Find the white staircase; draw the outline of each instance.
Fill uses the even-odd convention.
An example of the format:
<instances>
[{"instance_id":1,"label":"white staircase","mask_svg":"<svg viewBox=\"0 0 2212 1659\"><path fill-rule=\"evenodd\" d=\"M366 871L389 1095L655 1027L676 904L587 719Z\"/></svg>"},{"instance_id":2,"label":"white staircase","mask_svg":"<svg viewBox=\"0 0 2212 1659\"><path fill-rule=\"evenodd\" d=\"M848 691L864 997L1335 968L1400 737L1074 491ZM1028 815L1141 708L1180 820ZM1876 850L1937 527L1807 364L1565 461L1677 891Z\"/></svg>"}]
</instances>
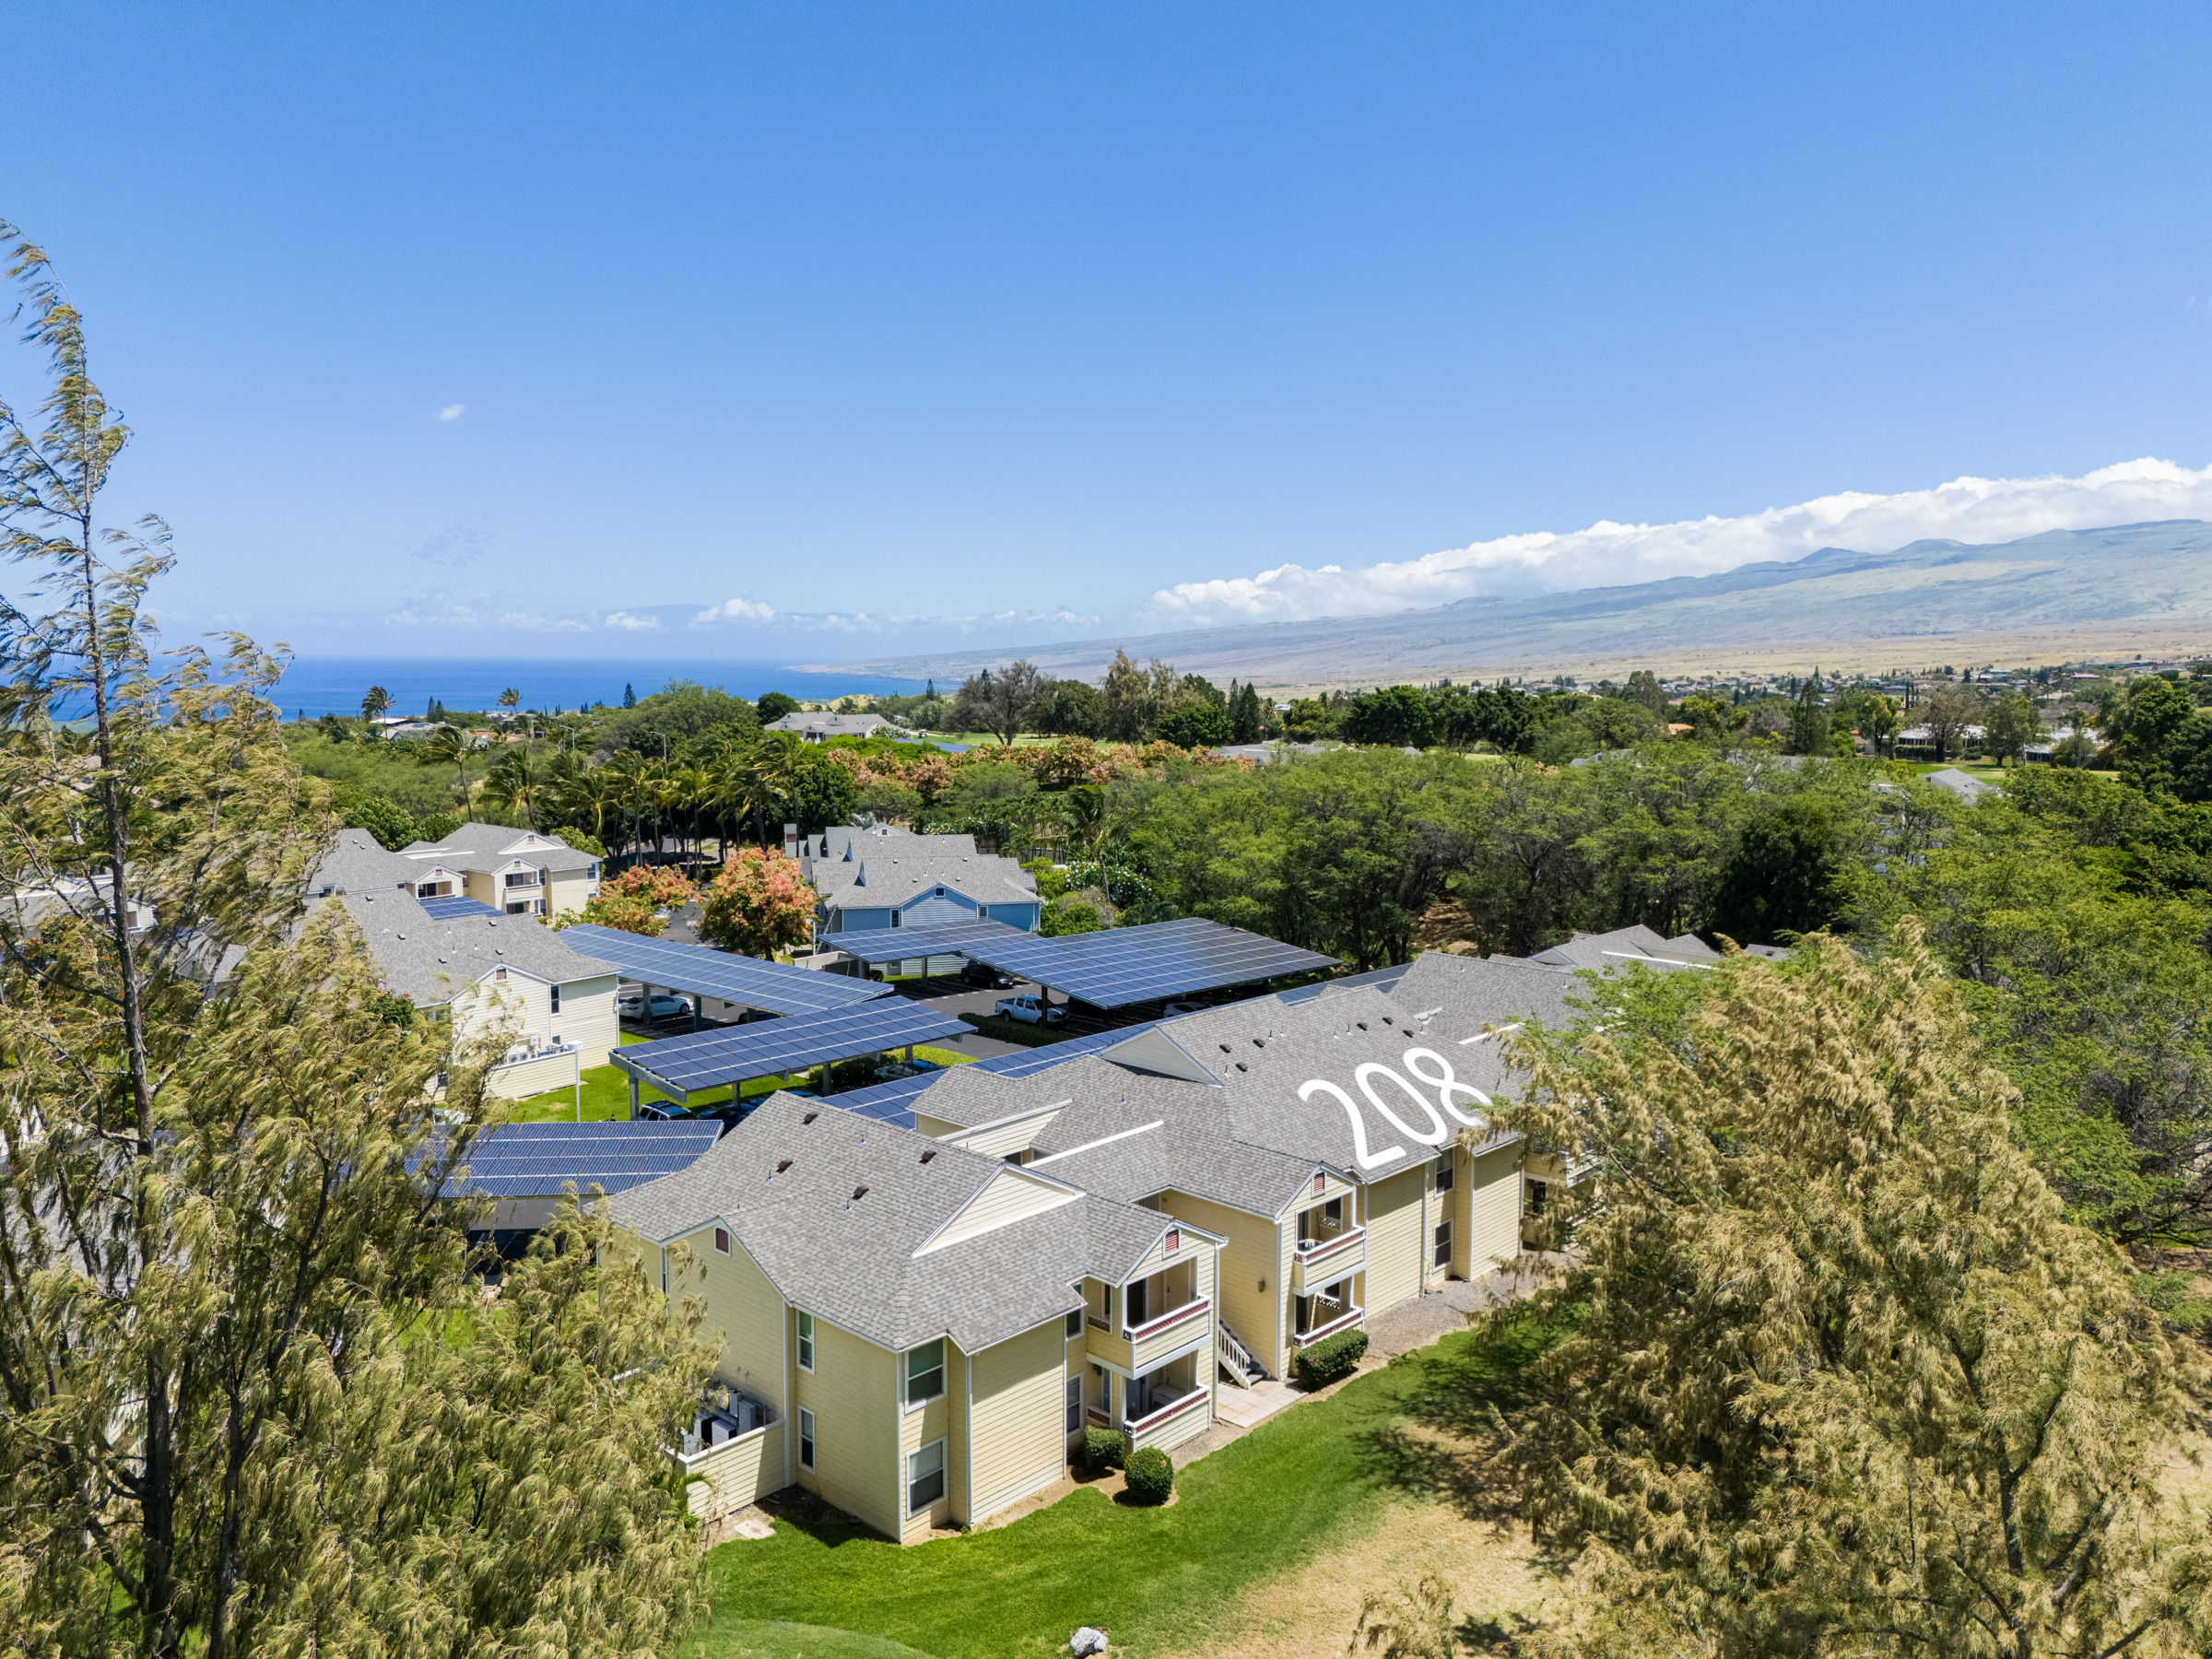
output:
<instances>
[{"instance_id":1,"label":"white staircase","mask_svg":"<svg viewBox=\"0 0 2212 1659\"><path fill-rule=\"evenodd\" d=\"M1269 1376L1265 1369L1217 1312L1215 1323L1218 1361L1224 1375L1238 1388L1248 1389L1257 1381Z\"/></svg>"}]
</instances>

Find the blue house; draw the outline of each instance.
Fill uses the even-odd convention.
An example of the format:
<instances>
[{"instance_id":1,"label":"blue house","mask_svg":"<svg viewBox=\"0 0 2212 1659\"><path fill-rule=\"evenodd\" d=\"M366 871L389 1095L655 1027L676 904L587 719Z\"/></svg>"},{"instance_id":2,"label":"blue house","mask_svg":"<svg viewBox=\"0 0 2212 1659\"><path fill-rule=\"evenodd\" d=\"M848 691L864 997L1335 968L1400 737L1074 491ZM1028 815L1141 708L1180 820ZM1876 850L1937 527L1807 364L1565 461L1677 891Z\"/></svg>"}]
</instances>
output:
<instances>
[{"instance_id":1,"label":"blue house","mask_svg":"<svg viewBox=\"0 0 2212 1659\"><path fill-rule=\"evenodd\" d=\"M978 853L948 854L907 853L854 846L850 860L818 860L812 873L822 900L823 933L894 928L932 928L981 920L995 921L1029 933L1037 930L1041 908L1032 877L1013 859Z\"/></svg>"}]
</instances>

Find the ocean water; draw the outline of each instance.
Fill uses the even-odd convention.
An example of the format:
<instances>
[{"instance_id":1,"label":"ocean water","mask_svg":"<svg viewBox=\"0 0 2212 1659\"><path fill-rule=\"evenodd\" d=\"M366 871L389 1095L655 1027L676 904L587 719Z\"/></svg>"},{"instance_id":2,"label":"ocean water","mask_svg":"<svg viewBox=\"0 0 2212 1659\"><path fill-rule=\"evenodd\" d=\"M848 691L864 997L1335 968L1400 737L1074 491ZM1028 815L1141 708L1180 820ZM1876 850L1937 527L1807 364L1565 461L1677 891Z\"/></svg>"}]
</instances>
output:
<instances>
[{"instance_id":1,"label":"ocean water","mask_svg":"<svg viewBox=\"0 0 2212 1659\"><path fill-rule=\"evenodd\" d=\"M421 713L434 698L455 711L491 711L507 687L520 691L522 708L573 710L594 701L619 707L627 683L641 699L673 680L690 680L752 700L774 689L806 700L825 700L851 694L906 694L923 690L923 683L867 676L795 673L770 662L682 660L441 658L302 656L294 662L273 695L288 719L303 712L310 720L327 712L358 715L368 687L381 684L390 695L392 713Z\"/></svg>"}]
</instances>

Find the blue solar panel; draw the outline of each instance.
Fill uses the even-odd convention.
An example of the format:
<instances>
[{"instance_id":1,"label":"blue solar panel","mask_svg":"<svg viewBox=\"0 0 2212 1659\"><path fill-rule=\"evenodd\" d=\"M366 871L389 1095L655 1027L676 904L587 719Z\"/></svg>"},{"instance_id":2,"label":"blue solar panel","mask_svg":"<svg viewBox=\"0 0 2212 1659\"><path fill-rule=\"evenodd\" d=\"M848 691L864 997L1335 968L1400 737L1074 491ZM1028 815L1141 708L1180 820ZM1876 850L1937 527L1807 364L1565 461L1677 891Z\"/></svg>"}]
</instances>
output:
<instances>
[{"instance_id":1,"label":"blue solar panel","mask_svg":"<svg viewBox=\"0 0 2212 1659\"><path fill-rule=\"evenodd\" d=\"M859 1005L887 994L883 983L740 956L708 947L647 937L589 924L570 926L561 933L562 942L587 957L606 962L629 977L656 987L712 996L729 1004L785 1015L813 1014Z\"/></svg>"},{"instance_id":2,"label":"blue solar panel","mask_svg":"<svg viewBox=\"0 0 2212 1659\"><path fill-rule=\"evenodd\" d=\"M502 912L477 900L460 896L425 898L418 901L431 919L440 921L479 916L500 916Z\"/></svg>"},{"instance_id":3,"label":"blue solar panel","mask_svg":"<svg viewBox=\"0 0 2212 1659\"><path fill-rule=\"evenodd\" d=\"M926 952L959 953L1007 974L1036 982L1100 1008L1112 1008L1334 967L1337 959L1196 917L1056 938L1025 935L1007 927L984 935L985 924L913 931L902 953L890 942L897 931L827 935L821 942L850 953L919 956Z\"/></svg>"},{"instance_id":4,"label":"blue solar panel","mask_svg":"<svg viewBox=\"0 0 2212 1659\"><path fill-rule=\"evenodd\" d=\"M757 1077L783 1075L818 1064L903 1047L970 1030L962 1020L892 995L857 1007L667 1039L621 1049L610 1056L626 1073L683 1100L691 1093Z\"/></svg>"},{"instance_id":5,"label":"blue solar panel","mask_svg":"<svg viewBox=\"0 0 2212 1659\"><path fill-rule=\"evenodd\" d=\"M1014 1078L1034 1075L1076 1058L1116 1045L1152 1029L1149 1024L1138 1024L972 1063L974 1070ZM943 1073L931 1073L829 1096L830 1105L911 1130L914 1125L913 1101Z\"/></svg>"},{"instance_id":6,"label":"blue solar panel","mask_svg":"<svg viewBox=\"0 0 2212 1659\"><path fill-rule=\"evenodd\" d=\"M494 1197L557 1195L570 1181L582 1193L594 1186L610 1194L683 1170L714 1144L723 1127L719 1123L612 1122L578 1124L543 1123L502 1125L485 1131L471 1148L465 1179L449 1183L448 1191Z\"/></svg>"},{"instance_id":7,"label":"blue solar panel","mask_svg":"<svg viewBox=\"0 0 2212 1659\"><path fill-rule=\"evenodd\" d=\"M858 930L823 935L820 942L872 964L940 955L975 955L974 948L998 942L1026 939L1031 935L1002 923L984 920L929 928L898 928Z\"/></svg>"}]
</instances>

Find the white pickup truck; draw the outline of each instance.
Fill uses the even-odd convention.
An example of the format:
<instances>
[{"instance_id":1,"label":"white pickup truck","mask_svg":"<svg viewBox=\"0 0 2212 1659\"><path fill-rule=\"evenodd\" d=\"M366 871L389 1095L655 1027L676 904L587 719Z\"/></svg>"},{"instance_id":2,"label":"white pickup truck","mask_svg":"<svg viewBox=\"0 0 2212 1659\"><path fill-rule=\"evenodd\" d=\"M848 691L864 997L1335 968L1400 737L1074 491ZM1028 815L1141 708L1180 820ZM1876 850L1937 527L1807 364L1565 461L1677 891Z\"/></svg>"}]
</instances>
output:
<instances>
[{"instance_id":1,"label":"white pickup truck","mask_svg":"<svg viewBox=\"0 0 2212 1659\"><path fill-rule=\"evenodd\" d=\"M1024 1023L1039 1023L1048 1026L1056 1026L1065 1022L1066 1012L1065 1006L1046 1004L1039 995L1024 995L999 1000L994 1006L995 1014Z\"/></svg>"}]
</instances>

